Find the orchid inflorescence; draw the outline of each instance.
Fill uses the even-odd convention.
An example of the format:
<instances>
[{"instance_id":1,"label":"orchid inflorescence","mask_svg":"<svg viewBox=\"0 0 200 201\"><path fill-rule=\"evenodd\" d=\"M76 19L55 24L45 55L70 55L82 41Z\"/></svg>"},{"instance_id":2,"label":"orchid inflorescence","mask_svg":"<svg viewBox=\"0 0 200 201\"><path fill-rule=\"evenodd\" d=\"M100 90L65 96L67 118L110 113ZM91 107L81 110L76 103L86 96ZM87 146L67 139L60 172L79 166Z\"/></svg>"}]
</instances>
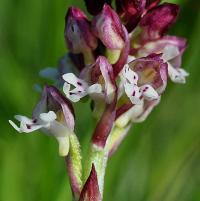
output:
<instances>
[{"instance_id":1,"label":"orchid inflorescence","mask_svg":"<svg viewBox=\"0 0 200 201\"><path fill-rule=\"evenodd\" d=\"M60 59L58 67L45 69L40 72L40 76L54 80L54 86L50 86L46 85L43 90L41 99L34 109L32 119L25 116L17 115L15 117L20 123L19 128L13 121L9 121L12 126L19 132L29 133L36 130L40 130L43 132L56 138L59 144L59 154L66 158L66 164L70 179L73 195L75 200L86 201L101 201L103 197L103 189L104 177L107 161L116 150L129 131L133 123L143 122L148 117L151 112L159 103L162 95L166 88L169 78L173 82L183 84L188 73L181 68L181 64L182 56L186 48L186 39L179 37L166 35L167 31L175 22L179 12L179 6L175 4L167 3L160 4L160 0L116 0L116 11L111 7L112 0L103 0L96 2L92 0L85 0L88 11L94 16L91 21L80 8L70 7L66 15L65 22L66 22L64 35L69 51L65 56ZM93 115L97 123L91 138L90 150L87 158L86 167L82 168L82 159L79 141L74 129L75 125L74 111L71 103L88 100L92 106Z\"/></svg>"}]
</instances>

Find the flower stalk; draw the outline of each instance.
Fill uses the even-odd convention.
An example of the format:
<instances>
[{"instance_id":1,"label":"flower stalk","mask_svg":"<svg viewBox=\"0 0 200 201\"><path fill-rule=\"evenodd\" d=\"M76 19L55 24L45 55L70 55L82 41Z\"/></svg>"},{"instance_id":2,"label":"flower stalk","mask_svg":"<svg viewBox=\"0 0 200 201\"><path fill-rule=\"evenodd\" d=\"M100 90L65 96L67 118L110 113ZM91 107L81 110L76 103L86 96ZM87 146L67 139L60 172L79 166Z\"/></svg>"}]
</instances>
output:
<instances>
[{"instance_id":1,"label":"flower stalk","mask_svg":"<svg viewBox=\"0 0 200 201\"><path fill-rule=\"evenodd\" d=\"M167 31L176 21L179 11L179 5L167 3L160 4L160 0L116 0L116 12L112 7L112 0L102 0L98 3L91 0L85 0L88 11L94 16L90 20L83 11L75 7L69 7L65 19L65 27L64 34L65 42L68 48L68 52L59 62L57 68L48 68L41 71L40 75L53 81L53 86L46 85L41 94L41 99L36 106L31 118L16 114L15 119L19 121L19 126L9 119L9 123L20 133L30 133L37 130L56 139L58 143L59 155L65 159L66 167L68 173L73 197L75 201L103 201L105 171L109 160L125 138L133 125L144 122L154 109L161 101L162 96L166 89L169 81L182 84L186 83L186 78L189 74L182 67L182 57L187 45L186 39L176 36L167 36ZM88 145L89 150L86 158L81 156L81 143L75 132L76 121L73 106L78 102L84 101L91 105L92 115L97 122Z\"/></svg>"}]
</instances>

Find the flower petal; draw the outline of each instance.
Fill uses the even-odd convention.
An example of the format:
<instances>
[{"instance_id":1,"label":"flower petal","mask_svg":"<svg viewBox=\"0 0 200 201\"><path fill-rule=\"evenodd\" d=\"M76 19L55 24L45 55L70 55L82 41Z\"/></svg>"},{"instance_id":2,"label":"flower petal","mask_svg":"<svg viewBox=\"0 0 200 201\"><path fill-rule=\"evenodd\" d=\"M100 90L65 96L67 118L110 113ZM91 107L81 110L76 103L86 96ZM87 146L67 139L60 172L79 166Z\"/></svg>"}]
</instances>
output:
<instances>
[{"instance_id":1,"label":"flower petal","mask_svg":"<svg viewBox=\"0 0 200 201\"><path fill-rule=\"evenodd\" d=\"M13 121L9 120L9 122L13 127L16 130L20 133L25 132L25 133L29 133L37 130L43 127L44 125L37 124L37 121L35 124L34 120L24 116L20 115L16 115L15 118L16 119L19 121L20 121L20 126L18 127Z\"/></svg>"},{"instance_id":2,"label":"flower petal","mask_svg":"<svg viewBox=\"0 0 200 201\"><path fill-rule=\"evenodd\" d=\"M149 85L144 85L140 87L140 92L141 90L142 94L146 100L154 100L158 98L159 96L155 89L151 86Z\"/></svg>"},{"instance_id":3,"label":"flower petal","mask_svg":"<svg viewBox=\"0 0 200 201\"><path fill-rule=\"evenodd\" d=\"M137 105L142 103L142 98L141 100L142 93L140 91L138 86L133 84L127 83L124 84L125 91L127 95L130 99L132 103L132 104L136 104Z\"/></svg>"},{"instance_id":4,"label":"flower petal","mask_svg":"<svg viewBox=\"0 0 200 201\"><path fill-rule=\"evenodd\" d=\"M68 73L63 75L63 79L67 82L65 84L64 82L63 90L67 98L74 102L77 102L82 98L87 95L87 91L88 85L85 81L78 78L72 73ZM75 89L71 89L71 84L74 88Z\"/></svg>"},{"instance_id":5,"label":"flower petal","mask_svg":"<svg viewBox=\"0 0 200 201\"><path fill-rule=\"evenodd\" d=\"M163 50L163 52L162 59L166 61L168 61L176 57L180 54L178 47L173 46L171 45L167 45Z\"/></svg>"},{"instance_id":6,"label":"flower petal","mask_svg":"<svg viewBox=\"0 0 200 201\"><path fill-rule=\"evenodd\" d=\"M102 86L99 84L94 84L90 86L89 86L87 90L88 94L101 94L102 92Z\"/></svg>"},{"instance_id":7,"label":"flower petal","mask_svg":"<svg viewBox=\"0 0 200 201\"><path fill-rule=\"evenodd\" d=\"M170 78L173 82L181 84L185 84L186 82L185 76L186 77L190 74L188 73L183 69L179 68L180 69L175 69L169 62L168 64L168 73Z\"/></svg>"},{"instance_id":8,"label":"flower petal","mask_svg":"<svg viewBox=\"0 0 200 201\"><path fill-rule=\"evenodd\" d=\"M126 64L123 69L122 72L122 78L125 78L129 83L133 84L137 84L138 80L138 76L137 73L136 73L132 70L130 69L128 64Z\"/></svg>"},{"instance_id":9,"label":"flower petal","mask_svg":"<svg viewBox=\"0 0 200 201\"><path fill-rule=\"evenodd\" d=\"M69 151L69 137L67 136L65 137L58 137L56 138L59 144L59 155L62 157L64 157L68 155Z\"/></svg>"},{"instance_id":10,"label":"flower petal","mask_svg":"<svg viewBox=\"0 0 200 201\"><path fill-rule=\"evenodd\" d=\"M136 123L140 123L146 120L146 119L152 111L154 108L155 107L160 103L160 97L157 98L157 99L150 101L145 101L144 104L143 111L139 115L134 117L133 119L132 117L132 121Z\"/></svg>"},{"instance_id":11,"label":"flower petal","mask_svg":"<svg viewBox=\"0 0 200 201\"><path fill-rule=\"evenodd\" d=\"M47 113L41 113L40 115L40 119L45 122L47 123L51 123L52 121L56 120L57 117L55 113L56 112L50 111Z\"/></svg>"}]
</instances>

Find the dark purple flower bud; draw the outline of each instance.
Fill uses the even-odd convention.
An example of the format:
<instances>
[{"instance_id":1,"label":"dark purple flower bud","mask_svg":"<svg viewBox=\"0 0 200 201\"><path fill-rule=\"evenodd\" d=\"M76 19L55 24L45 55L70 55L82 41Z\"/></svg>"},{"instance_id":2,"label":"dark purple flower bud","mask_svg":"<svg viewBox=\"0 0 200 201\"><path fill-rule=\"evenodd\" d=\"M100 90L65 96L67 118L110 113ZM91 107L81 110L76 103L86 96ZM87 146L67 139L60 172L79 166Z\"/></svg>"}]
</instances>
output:
<instances>
[{"instance_id":1,"label":"dark purple flower bud","mask_svg":"<svg viewBox=\"0 0 200 201\"><path fill-rule=\"evenodd\" d=\"M102 9L105 3L109 5L111 5L112 0L98 0L98 2L97 2L93 0L84 0L87 8L88 12L93 15L97 15L100 11L101 12Z\"/></svg>"},{"instance_id":2,"label":"dark purple flower bud","mask_svg":"<svg viewBox=\"0 0 200 201\"><path fill-rule=\"evenodd\" d=\"M121 0L116 0L117 13L118 13L122 20L128 31L129 32L130 32L136 27L140 20L143 14L153 7L157 6L160 1L160 0Z\"/></svg>"},{"instance_id":3,"label":"dark purple flower bud","mask_svg":"<svg viewBox=\"0 0 200 201\"><path fill-rule=\"evenodd\" d=\"M97 173L95 169L95 167L96 166L92 165L92 168L89 176L85 184L81 193L79 201L100 201L102 200L101 197L99 189L98 181L97 177Z\"/></svg>"},{"instance_id":4,"label":"dark purple flower bud","mask_svg":"<svg viewBox=\"0 0 200 201\"><path fill-rule=\"evenodd\" d=\"M145 15L141 20L139 25L142 29L142 41L152 40L153 39L157 39L161 37L168 31L169 27L175 23L177 16L179 12L179 6L175 4L165 3L152 9L148 12Z\"/></svg>"},{"instance_id":5,"label":"dark purple flower bud","mask_svg":"<svg viewBox=\"0 0 200 201\"><path fill-rule=\"evenodd\" d=\"M107 48L114 50L121 50L124 46L124 32L122 24L118 16L114 10L109 6L105 4L101 13L99 14L93 19L92 24L93 29L94 33L102 42Z\"/></svg>"},{"instance_id":6,"label":"dark purple flower bud","mask_svg":"<svg viewBox=\"0 0 200 201\"><path fill-rule=\"evenodd\" d=\"M146 9L150 9L156 6L160 3L161 0L146 0Z\"/></svg>"},{"instance_id":7,"label":"dark purple flower bud","mask_svg":"<svg viewBox=\"0 0 200 201\"><path fill-rule=\"evenodd\" d=\"M146 3L146 0L139 0L141 1L135 0L116 0L116 3L117 11L122 20L126 27L129 32L130 32L135 28L139 21L143 12L144 12L145 7Z\"/></svg>"},{"instance_id":8,"label":"dark purple flower bud","mask_svg":"<svg viewBox=\"0 0 200 201\"><path fill-rule=\"evenodd\" d=\"M91 30L90 23L85 14L80 9L73 7L69 8L69 9L65 19L66 22L65 27L65 39L67 44L69 48L72 53L77 54L81 53L85 55L86 54L91 51L96 49L97 45L97 40L95 36L93 34Z\"/></svg>"}]
</instances>

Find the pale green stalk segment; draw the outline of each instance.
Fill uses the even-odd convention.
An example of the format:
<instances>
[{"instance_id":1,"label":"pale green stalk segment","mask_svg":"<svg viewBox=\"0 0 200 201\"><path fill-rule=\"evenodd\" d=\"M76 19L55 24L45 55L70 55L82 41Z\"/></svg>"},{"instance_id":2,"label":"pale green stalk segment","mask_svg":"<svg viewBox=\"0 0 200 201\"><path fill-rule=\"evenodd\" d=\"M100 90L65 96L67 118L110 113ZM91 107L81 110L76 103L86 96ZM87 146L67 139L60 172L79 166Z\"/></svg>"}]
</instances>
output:
<instances>
[{"instance_id":1,"label":"pale green stalk segment","mask_svg":"<svg viewBox=\"0 0 200 201\"><path fill-rule=\"evenodd\" d=\"M72 167L74 174L76 178L76 180L81 190L83 184L82 181L82 166L81 159L82 161L80 146L79 141L76 135L75 134L71 134L69 138L70 143L70 147L69 154L71 159L72 165L74 167Z\"/></svg>"},{"instance_id":2,"label":"pale green stalk segment","mask_svg":"<svg viewBox=\"0 0 200 201\"><path fill-rule=\"evenodd\" d=\"M121 143L128 133L131 127L131 124L129 124L129 125L123 128L119 127L115 125L110 134L107 141L106 148L107 151L109 155L115 151L116 151L116 150Z\"/></svg>"},{"instance_id":3,"label":"pale green stalk segment","mask_svg":"<svg viewBox=\"0 0 200 201\"><path fill-rule=\"evenodd\" d=\"M106 56L110 64L115 64L118 60L120 56L121 52L121 50L112 50L107 48L106 51Z\"/></svg>"}]
</instances>

